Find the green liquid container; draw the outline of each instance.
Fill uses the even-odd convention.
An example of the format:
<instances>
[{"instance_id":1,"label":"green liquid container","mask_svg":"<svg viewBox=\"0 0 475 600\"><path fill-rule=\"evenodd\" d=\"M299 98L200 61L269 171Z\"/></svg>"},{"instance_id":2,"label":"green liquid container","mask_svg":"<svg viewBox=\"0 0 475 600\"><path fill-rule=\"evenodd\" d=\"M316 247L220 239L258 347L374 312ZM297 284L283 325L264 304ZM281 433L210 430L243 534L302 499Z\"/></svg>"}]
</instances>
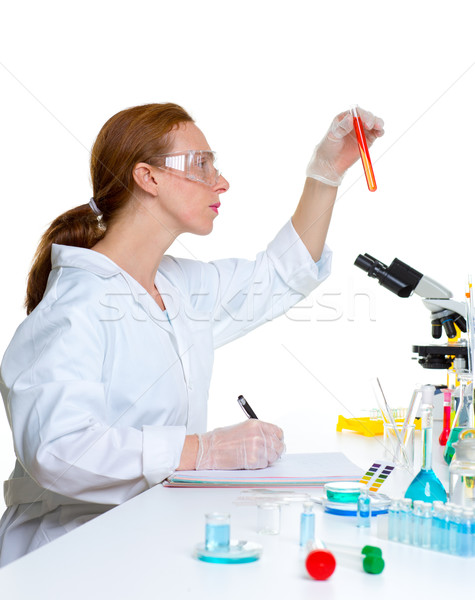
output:
<instances>
[{"instance_id":1,"label":"green liquid container","mask_svg":"<svg viewBox=\"0 0 475 600\"><path fill-rule=\"evenodd\" d=\"M455 452L453 445L458 442L461 431L474 428L474 412L473 387L468 379L469 377L471 382L471 375L467 373L465 376L459 376L460 382L458 395L460 399L457 410L444 453L445 462L450 465Z\"/></svg>"},{"instance_id":2,"label":"green liquid container","mask_svg":"<svg viewBox=\"0 0 475 600\"><path fill-rule=\"evenodd\" d=\"M460 432L464 431L465 427L453 427L450 432L450 434L446 446L444 453L444 459L447 464L450 465L452 460L455 453L455 450L453 446L459 439Z\"/></svg>"}]
</instances>

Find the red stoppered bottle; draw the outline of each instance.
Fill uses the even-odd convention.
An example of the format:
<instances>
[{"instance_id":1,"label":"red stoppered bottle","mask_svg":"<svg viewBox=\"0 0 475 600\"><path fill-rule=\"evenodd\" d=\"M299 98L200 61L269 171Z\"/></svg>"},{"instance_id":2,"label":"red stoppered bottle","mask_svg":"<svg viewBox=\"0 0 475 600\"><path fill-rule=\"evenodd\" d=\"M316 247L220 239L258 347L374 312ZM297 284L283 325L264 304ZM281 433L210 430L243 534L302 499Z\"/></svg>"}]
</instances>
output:
<instances>
[{"instance_id":1,"label":"red stoppered bottle","mask_svg":"<svg viewBox=\"0 0 475 600\"><path fill-rule=\"evenodd\" d=\"M377 187L370 157L363 125L362 121L357 112L357 107L355 106L350 109L353 117L353 123L364 171L368 188L372 192L376 191Z\"/></svg>"}]
</instances>

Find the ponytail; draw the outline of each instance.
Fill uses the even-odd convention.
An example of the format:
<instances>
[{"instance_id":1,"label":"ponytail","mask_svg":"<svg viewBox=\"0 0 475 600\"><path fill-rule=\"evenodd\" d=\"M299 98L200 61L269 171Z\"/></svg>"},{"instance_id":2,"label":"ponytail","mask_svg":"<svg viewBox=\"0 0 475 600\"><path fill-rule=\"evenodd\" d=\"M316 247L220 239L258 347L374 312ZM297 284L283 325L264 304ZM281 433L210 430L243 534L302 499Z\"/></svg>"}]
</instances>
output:
<instances>
[{"instance_id":1,"label":"ponytail","mask_svg":"<svg viewBox=\"0 0 475 600\"><path fill-rule=\"evenodd\" d=\"M86 248L90 248L105 236L105 229L92 210L88 203L72 209L57 217L43 235L36 251L28 278L25 306L28 315L38 305L43 296L51 268L51 248L53 243Z\"/></svg>"},{"instance_id":2,"label":"ponytail","mask_svg":"<svg viewBox=\"0 0 475 600\"><path fill-rule=\"evenodd\" d=\"M140 105L121 111L109 119L101 129L92 149L90 165L94 201L102 215L99 219L89 204L81 205L66 212L54 220L44 234L36 251L28 278L25 306L29 315L42 299L51 269L51 248L53 243L86 248L91 248L106 235L107 229L120 213L132 195L134 187L133 170L137 163L149 160L152 156L169 152L172 141L168 134L184 122L193 122L191 116L181 107L172 103Z\"/></svg>"}]
</instances>

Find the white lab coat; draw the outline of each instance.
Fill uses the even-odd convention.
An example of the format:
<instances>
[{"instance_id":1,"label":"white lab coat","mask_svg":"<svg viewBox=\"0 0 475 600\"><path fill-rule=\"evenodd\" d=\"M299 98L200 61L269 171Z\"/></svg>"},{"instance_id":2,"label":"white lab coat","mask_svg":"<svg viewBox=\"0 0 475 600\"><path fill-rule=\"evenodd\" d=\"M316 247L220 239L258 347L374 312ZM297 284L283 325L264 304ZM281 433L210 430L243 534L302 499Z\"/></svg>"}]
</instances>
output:
<instances>
[{"instance_id":1,"label":"white lab coat","mask_svg":"<svg viewBox=\"0 0 475 600\"><path fill-rule=\"evenodd\" d=\"M163 298L169 316L162 312L145 289L106 256L88 249L58 245L52 245L52 269L42 301L18 328L1 364L0 388L13 434L17 463L4 489L7 509L0 523L0 565L5 564L161 482L178 468L185 435L206 431L208 392L212 369L214 349L238 337L288 310L329 275L332 254L326 247L320 261L315 264L289 221L255 261L228 259L207 263L164 256L154 281Z\"/></svg>"}]
</instances>

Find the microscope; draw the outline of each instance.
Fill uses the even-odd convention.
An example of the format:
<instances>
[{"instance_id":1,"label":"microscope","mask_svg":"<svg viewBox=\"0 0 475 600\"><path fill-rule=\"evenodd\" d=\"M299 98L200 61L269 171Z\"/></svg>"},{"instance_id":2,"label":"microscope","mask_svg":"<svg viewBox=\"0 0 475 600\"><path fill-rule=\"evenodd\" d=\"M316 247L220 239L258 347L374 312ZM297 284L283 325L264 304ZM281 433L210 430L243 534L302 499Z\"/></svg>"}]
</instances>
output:
<instances>
[{"instance_id":1,"label":"microscope","mask_svg":"<svg viewBox=\"0 0 475 600\"><path fill-rule=\"evenodd\" d=\"M467 331L465 303L453 300L450 290L396 258L392 262L389 267L368 254L360 254L354 264L366 272L368 276L377 279L381 285L402 298L407 298L414 293L421 297L424 304L431 313L432 335L433 339L441 339L443 329L449 339L448 343L443 345L413 346L411 350L420 357L418 361L421 366L428 369L448 369L455 365L458 370L468 370L468 352L466 340L450 341L457 337L457 327L463 334Z\"/></svg>"}]
</instances>

